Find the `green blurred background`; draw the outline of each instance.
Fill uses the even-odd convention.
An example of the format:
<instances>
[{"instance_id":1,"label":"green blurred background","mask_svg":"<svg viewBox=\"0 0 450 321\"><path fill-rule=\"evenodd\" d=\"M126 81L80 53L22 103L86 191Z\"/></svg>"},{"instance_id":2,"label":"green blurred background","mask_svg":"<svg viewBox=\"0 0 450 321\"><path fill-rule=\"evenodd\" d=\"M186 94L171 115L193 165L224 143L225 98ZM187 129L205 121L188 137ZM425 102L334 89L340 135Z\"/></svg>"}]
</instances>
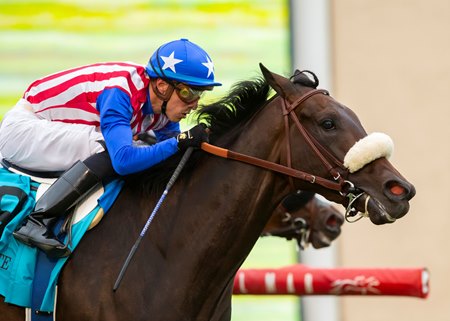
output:
<instances>
[{"instance_id":1,"label":"green blurred background","mask_svg":"<svg viewBox=\"0 0 450 321\"><path fill-rule=\"evenodd\" d=\"M10 108L21 95L29 83L38 77L67 68L100 61L130 61L145 64L153 51L164 42L180 38L187 38L205 48L215 62L216 78L225 85L215 91L214 95L220 95L235 81L249 78L259 74L258 62L262 62L270 69L283 73L289 73L288 27L287 11L284 0L260 1L255 4L251 1L208 1L186 0L181 1L131 0L126 1L112 0L49 0L45 1L31 0L1 0L0 5L0 113Z\"/></svg>"},{"instance_id":2,"label":"green blurred background","mask_svg":"<svg viewBox=\"0 0 450 321\"><path fill-rule=\"evenodd\" d=\"M129 61L145 64L153 51L164 42L180 38L187 38L203 47L211 56L215 64L216 80L222 82L224 86L214 90L206 99L213 99L225 93L234 82L259 76L259 61L277 73L286 75L290 74L288 0L230 1L181 0L177 1L137 0L122 1L118 0L0 0L0 117L12 107L33 80L63 69L101 61ZM244 321L298 320L299 308L298 298L293 297L257 296L234 296L232 321ZM275 267L290 264L297 260L294 243L272 238L260 239L243 267Z\"/></svg>"}]
</instances>

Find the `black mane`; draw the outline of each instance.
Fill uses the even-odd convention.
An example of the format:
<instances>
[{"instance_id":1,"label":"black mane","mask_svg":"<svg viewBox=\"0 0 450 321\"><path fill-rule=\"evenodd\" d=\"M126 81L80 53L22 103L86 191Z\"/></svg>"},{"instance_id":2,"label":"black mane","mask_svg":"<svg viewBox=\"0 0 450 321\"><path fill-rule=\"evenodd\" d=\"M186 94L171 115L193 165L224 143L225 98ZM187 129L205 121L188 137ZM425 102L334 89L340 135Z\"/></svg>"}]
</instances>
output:
<instances>
[{"instance_id":1,"label":"black mane","mask_svg":"<svg viewBox=\"0 0 450 321\"><path fill-rule=\"evenodd\" d=\"M210 142L213 143L221 136L225 133L229 133L233 130L238 134L238 129L259 110L261 106L265 104L269 96L270 88L264 78L258 78L252 81L242 81L234 84L226 96L214 103L200 106L194 115L197 123L203 122L207 124L210 130Z\"/></svg>"},{"instance_id":2,"label":"black mane","mask_svg":"<svg viewBox=\"0 0 450 321\"><path fill-rule=\"evenodd\" d=\"M225 144L230 143L236 139L244 128L248 120L259 111L268 100L270 92L270 87L264 78L259 77L253 80L248 80L235 83L231 88L227 94L216 102L210 104L202 105L193 113L192 118L195 124L201 123L206 123L210 130L210 143L215 144L218 139L227 133L227 141ZM139 191L149 194L160 196L179 162L182 156L181 152L176 154L162 162L145 171L130 175L125 179L130 187ZM312 88L316 88L320 82L317 77L313 72L306 70L301 71L297 70L290 78L293 83ZM181 173L185 173L194 167L203 153L195 150ZM222 140L222 147L226 147Z\"/></svg>"},{"instance_id":3,"label":"black mane","mask_svg":"<svg viewBox=\"0 0 450 321\"><path fill-rule=\"evenodd\" d=\"M269 96L270 91L270 87L262 77L251 81L242 81L234 84L228 93L218 101L210 104L200 106L194 113L193 118L195 123L203 122L207 124L210 130L210 143L213 143L226 132L232 140L238 136L247 120L251 118L266 102ZM157 195L161 195L166 185L182 156L180 152L147 170L126 177L127 185L131 188L151 194ZM202 151L195 151L186 165L182 173L188 172L197 162L201 156Z\"/></svg>"}]
</instances>

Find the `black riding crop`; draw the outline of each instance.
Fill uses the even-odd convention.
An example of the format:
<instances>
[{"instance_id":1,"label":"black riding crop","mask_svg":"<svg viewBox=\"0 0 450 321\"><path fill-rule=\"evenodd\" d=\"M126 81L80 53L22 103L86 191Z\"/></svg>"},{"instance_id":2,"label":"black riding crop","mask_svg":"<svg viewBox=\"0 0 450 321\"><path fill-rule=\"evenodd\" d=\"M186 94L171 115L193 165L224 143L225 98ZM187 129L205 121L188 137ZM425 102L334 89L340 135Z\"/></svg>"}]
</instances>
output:
<instances>
[{"instance_id":1,"label":"black riding crop","mask_svg":"<svg viewBox=\"0 0 450 321\"><path fill-rule=\"evenodd\" d=\"M128 255L122 267L114 285L113 292L117 290L123 277L130 262L135 253L147 230L156 213L159 209L162 203L166 197L170 189L178 177L180 173L193 151L193 147L189 147L184 154L166 186L165 190L160 198L142 230L139 236Z\"/></svg>"}]
</instances>

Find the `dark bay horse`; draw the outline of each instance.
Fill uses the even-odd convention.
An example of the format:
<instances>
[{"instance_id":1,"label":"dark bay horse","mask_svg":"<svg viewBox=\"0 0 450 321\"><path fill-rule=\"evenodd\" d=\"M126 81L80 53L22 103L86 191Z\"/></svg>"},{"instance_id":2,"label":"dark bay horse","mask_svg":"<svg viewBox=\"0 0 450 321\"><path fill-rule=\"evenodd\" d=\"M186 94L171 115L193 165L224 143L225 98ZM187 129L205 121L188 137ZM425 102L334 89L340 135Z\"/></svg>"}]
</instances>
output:
<instances>
[{"instance_id":1,"label":"dark bay horse","mask_svg":"<svg viewBox=\"0 0 450 321\"><path fill-rule=\"evenodd\" d=\"M302 191L287 195L275 210L266 224L262 232L262 236L275 236L292 240L296 240L299 249L303 249L310 244L317 249L330 246L332 241L336 239L341 233L341 227L344 222L344 216L332 205L328 202L317 197L315 193Z\"/></svg>"},{"instance_id":2,"label":"dark bay horse","mask_svg":"<svg viewBox=\"0 0 450 321\"><path fill-rule=\"evenodd\" d=\"M161 320L166 321L193 320L198 321L231 320L231 300L234 276L256 242L269 218L284 196L298 189L318 192L330 200L346 205L351 204L353 210L367 213L374 224L391 223L409 211L409 200L415 195L415 189L382 154L358 166L344 160L349 151L355 152L353 145L367 136L356 115L322 90L316 90L317 83L304 72L297 72L292 80L271 72L261 65L264 78L238 83L222 100L201 109L199 119L208 123L211 130L210 143L231 151L236 151L277 165L271 170L212 155L201 150L194 152L188 165L177 180L157 214L131 262L118 290L113 293L112 288L125 259L158 200L170 174L167 166L177 163L182 155L177 155L149 172L130 177L112 208L98 226L83 238L59 278L56 320L77 321ZM23 309L0 303L1 320L16 321L23 319ZM277 92L269 99L270 87ZM280 174L280 170L291 176Z\"/></svg>"}]
</instances>

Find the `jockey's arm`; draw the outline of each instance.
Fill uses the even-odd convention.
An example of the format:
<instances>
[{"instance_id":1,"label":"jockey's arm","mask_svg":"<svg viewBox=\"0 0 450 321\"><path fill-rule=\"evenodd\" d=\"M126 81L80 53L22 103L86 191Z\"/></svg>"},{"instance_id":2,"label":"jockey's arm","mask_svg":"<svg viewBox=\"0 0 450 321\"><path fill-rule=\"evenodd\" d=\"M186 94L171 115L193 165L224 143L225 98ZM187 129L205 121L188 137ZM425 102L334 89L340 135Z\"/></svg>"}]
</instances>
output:
<instances>
[{"instance_id":1,"label":"jockey's arm","mask_svg":"<svg viewBox=\"0 0 450 321\"><path fill-rule=\"evenodd\" d=\"M157 140L157 142L161 142L162 141L170 138L175 137L180 133L180 127L179 123L171 122L169 122L165 127L160 130L153 131Z\"/></svg>"},{"instance_id":2,"label":"jockey's arm","mask_svg":"<svg viewBox=\"0 0 450 321\"><path fill-rule=\"evenodd\" d=\"M130 122L132 117L132 109L129 96L121 90L116 88L111 88L104 91L98 98L97 103L97 107L100 113L101 130L111 159L114 170L120 175L125 175L135 173L147 169L173 155L178 151L177 142L175 137L169 138L151 146L134 146Z\"/></svg>"}]
</instances>

